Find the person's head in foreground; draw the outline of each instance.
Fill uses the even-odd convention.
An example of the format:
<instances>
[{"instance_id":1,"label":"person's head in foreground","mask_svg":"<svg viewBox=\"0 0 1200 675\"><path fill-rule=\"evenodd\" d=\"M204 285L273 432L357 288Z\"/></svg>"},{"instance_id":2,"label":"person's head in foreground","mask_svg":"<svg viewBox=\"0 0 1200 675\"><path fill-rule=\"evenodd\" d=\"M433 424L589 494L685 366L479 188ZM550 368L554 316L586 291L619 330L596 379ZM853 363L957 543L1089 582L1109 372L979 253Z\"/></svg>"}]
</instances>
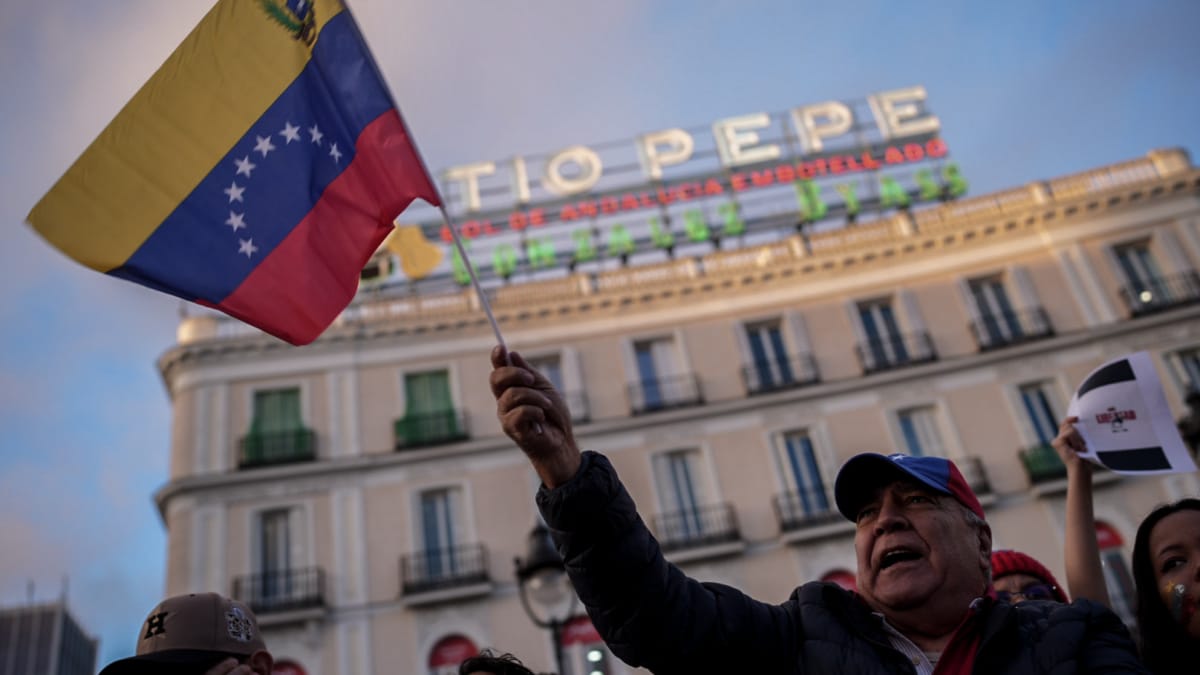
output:
<instances>
[{"instance_id":1,"label":"person's head in foreground","mask_svg":"<svg viewBox=\"0 0 1200 675\"><path fill-rule=\"evenodd\" d=\"M856 523L857 590L868 605L886 615L890 622L919 624L933 631L957 624L973 600L986 594L990 575L991 532L979 501L953 462L942 458L867 453L852 457L840 470L835 483L835 497L840 513Z\"/></svg>"},{"instance_id":2,"label":"person's head in foreground","mask_svg":"<svg viewBox=\"0 0 1200 675\"><path fill-rule=\"evenodd\" d=\"M993 586L998 600L1014 603L1029 600L1044 600L1068 603L1068 598L1049 569L1031 556L1014 550L1000 550L992 552L991 559Z\"/></svg>"},{"instance_id":3,"label":"person's head in foreground","mask_svg":"<svg viewBox=\"0 0 1200 675\"><path fill-rule=\"evenodd\" d=\"M535 675L532 671L526 667L514 656L508 653L498 654L488 649L484 649L476 656L466 659L461 663L458 671L459 675Z\"/></svg>"},{"instance_id":4,"label":"person's head in foreground","mask_svg":"<svg viewBox=\"0 0 1200 675\"><path fill-rule=\"evenodd\" d=\"M1200 602L1200 499L1189 498L1155 508L1140 524L1136 537L1133 554L1133 572L1137 593L1137 615L1143 658L1152 672L1195 672L1196 662L1200 655L1200 614L1197 610Z\"/></svg>"},{"instance_id":5,"label":"person's head in foreground","mask_svg":"<svg viewBox=\"0 0 1200 675\"><path fill-rule=\"evenodd\" d=\"M115 661L103 669L100 675L157 675L169 673L184 675L270 675L273 665L273 657L267 650L254 615L246 605L214 593L198 593L174 596L161 601L148 615L140 630L135 656Z\"/></svg>"}]
</instances>

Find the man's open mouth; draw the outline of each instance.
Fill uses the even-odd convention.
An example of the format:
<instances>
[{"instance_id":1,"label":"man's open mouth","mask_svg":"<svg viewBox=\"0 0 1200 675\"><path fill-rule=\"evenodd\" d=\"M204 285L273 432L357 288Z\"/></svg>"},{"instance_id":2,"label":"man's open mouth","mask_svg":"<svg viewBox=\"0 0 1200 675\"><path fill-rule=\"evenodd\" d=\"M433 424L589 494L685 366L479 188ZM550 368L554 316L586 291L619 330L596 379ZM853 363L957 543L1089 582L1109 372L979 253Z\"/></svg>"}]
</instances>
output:
<instances>
[{"instance_id":1,"label":"man's open mouth","mask_svg":"<svg viewBox=\"0 0 1200 675\"><path fill-rule=\"evenodd\" d=\"M917 552L911 549L904 547L896 547L886 551L881 558L879 567L880 571L885 570L894 565L904 562L921 559L921 555Z\"/></svg>"}]
</instances>

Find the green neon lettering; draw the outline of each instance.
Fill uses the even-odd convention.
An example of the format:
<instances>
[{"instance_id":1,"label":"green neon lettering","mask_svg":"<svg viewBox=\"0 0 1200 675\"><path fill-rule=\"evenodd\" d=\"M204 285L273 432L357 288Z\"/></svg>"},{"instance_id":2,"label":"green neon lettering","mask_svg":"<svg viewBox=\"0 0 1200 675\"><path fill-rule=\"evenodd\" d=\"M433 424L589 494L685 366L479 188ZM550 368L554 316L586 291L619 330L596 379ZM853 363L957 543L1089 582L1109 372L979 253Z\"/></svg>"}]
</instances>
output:
<instances>
[{"instance_id":1,"label":"green neon lettering","mask_svg":"<svg viewBox=\"0 0 1200 675\"><path fill-rule=\"evenodd\" d=\"M652 217L648 219L651 227L651 237L653 242L657 247L666 249L674 246L674 234L670 231L662 228L658 217Z\"/></svg>"},{"instance_id":2,"label":"green neon lettering","mask_svg":"<svg viewBox=\"0 0 1200 675\"><path fill-rule=\"evenodd\" d=\"M896 180L890 177L883 177L880 181L880 197L882 206L887 207L894 206L898 208L904 208L908 206L910 202L909 196Z\"/></svg>"},{"instance_id":3,"label":"green neon lettering","mask_svg":"<svg viewBox=\"0 0 1200 675\"><path fill-rule=\"evenodd\" d=\"M527 242L526 247L526 255L532 268L539 269L554 266L556 260L555 249L551 242L545 239L535 239Z\"/></svg>"},{"instance_id":4,"label":"green neon lettering","mask_svg":"<svg viewBox=\"0 0 1200 675\"><path fill-rule=\"evenodd\" d=\"M947 165L943 168L942 177L946 185L947 194L951 197L958 197L966 193L968 188L968 183L962 176L959 168L957 164L952 163Z\"/></svg>"},{"instance_id":5,"label":"green neon lettering","mask_svg":"<svg viewBox=\"0 0 1200 675\"><path fill-rule=\"evenodd\" d=\"M573 261L577 263L590 261L596 259L596 250L592 240L592 232L587 228L574 230L571 235L575 245L573 256Z\"/></svg>"},{"instance_id":6,"label":"green neon lettering","mask_svg":"<svg viewBox=\"0 0 1200 675\"><path fill-rule=\"evenodd\" d=\"M722 234L725 236L739 236L745 233L745 222L741 219L739 205L735 202L726 202L718 206L718 214L722 216L723 220Z\"/></svg>"},{"instance_id":7,"label":"green neon lettering","mask_svg":"<svg viewBox=\"0 0 1200 675\"><path fill-rule=\"evenodd\" d=\"M627 228L622 224L615 224L609 232L607 247L607 254L610 256L625 256L633 253L634 249L634 242Z\"/></svg>"},{"instance_id":8,"label":"green neon lettering","mask_svg":"<svg viewBox=\"0 0 1200 675\"><path fill-rule=\"evenodd\" d=\"M927 169L922 169L915 174L915 179L920 189L920 200L925 201L936 199L941 195L941 187L934 179L931 171Z\"/></svg>"},{"instance_id":9,"label":"green neon lettering","mask_svg":"<svg viewBox=\"0 0 1200 675\"><path fill-rule=\"evenodd\" d=\"M813 221L823 218L828 211L828 207L820 197L819 190L815 183L810 180L798 180L793 183L795 190L798 206L804 220Z\"/></svg>"},{"instance_id":10,"label":"green neon lettering","mask_svg":"<svg viewBox=\"0 0 1200 675\"><path fill-rule=\"evenodd\" d=\"M493 266L497 274L503 278L507 279L512 275L516 268L517 264L517 254L515 248L510 244L503 244L495 248L493 255Z\"/></svg>"},{"instance_id":11,"label":"green neon lettering","mask_svg":"<svg viewBox=\"0 0 1200 675\"><path fill-rule=\"evenodd\" d=\"M835 189L842 195L848 216L854 216L858 214L860 210L860 203L855 193L856 186L852 183L835 185Z\"/></svg>"},{"instance_id":12,"label":"green neon lettering","mask_svg":"<svg viewBox=\"0 0 1200 675\"><path fill-rule=\"evenodd\" d=\"M686 211L683 215L684 219L685 231L689 240L693 242L700 242L709 241L711 234L708 225L702 212L696 209Z\"/></svg>"},{"instance_id":13,"label":"green neon lettering","mask_svg":"<svg viewBox=\"0 0 1200 675\"><path fill-rule=\"evenodd\" d=\"M452 246L453 253L452 260L452 275L457 284L464 286L471 284L471 276L460 254L457 246ZM468 240L462 242L465 250L470 248L470 241ZM472 263L472 269L476 269L473 262Z\"/></svg>"}]
</instances>

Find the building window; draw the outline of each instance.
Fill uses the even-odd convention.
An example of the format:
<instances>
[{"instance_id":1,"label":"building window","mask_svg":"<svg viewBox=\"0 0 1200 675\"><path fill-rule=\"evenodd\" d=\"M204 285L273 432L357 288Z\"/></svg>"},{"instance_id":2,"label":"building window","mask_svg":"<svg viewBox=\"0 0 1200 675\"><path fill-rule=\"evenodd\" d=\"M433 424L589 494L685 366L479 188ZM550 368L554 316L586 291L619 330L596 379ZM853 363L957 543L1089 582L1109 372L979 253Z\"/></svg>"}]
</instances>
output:
<instances>
[{"instance_id":1,"label":"building window","mask_svg":"<svg viewBox=\"0 0 1200 675\"><path fill-rule=\"evenodd\" d=\"M938 427L936 410L931 405L903 410L897 413L897 422L908 454L915 456L946 456L944 445Z\"/></svg>"},{"instance_id":2,"label":"building window","mask_svg":"<svg viewBox=\"0 0 1200 675\"><path fill-rule=\"evenodd\" d=\"M633 342L633 366L636 371L637 382L630 386L631 406L635 414L677 407L697 404L702 401L698 384L694 376L684 373L674 340L670 338L660 338Z\"/></svg>"},{"instance_id":3,"label":"building window","mask_svg":"<svg viewBox=\"0 0 1200 675\"><path fill-rule=\"evenodd\" d=\"M784 341L780 321L775 321L745 325L745 332L751 360L747 372L751 391L763 391L785 387L794 383L795 379L787 350Z\"/></svg>"},{"instance_id":4,"label":"building window","mask_svg":"<svg viewBox=\"0 0 1200 675\"><path fill-rule=\"evenodd\" d=\"M1052 384L1044 381L1025 384L1019 387L1019 391L1026 416L1038 444L1048 446L1057 435L1058 421L1058 416L1052 403Z\"/></svg>"},{"instance_id":5,"label":"building window","mask_svg":"<svg viewBox=\"0 0 1200 675\"><path fill-rule=\"evenodd\" d=\"M527 361L534 369L543 374L560 394L570 411L573 422L586 422L589 418L589 411L587 398L584 391L580 389L572 390L568 388L568 377L564 362L566 360L568 366L573 363L571 355L565 360L560 354L554 354L534 357L526 357ZM574 384L578 384L580 376L577 371L573 371L571 378Z\"/></svg>"},{"instance_id":6,"label":"building window","mask_svg":"<svg viewBox=\"0 0 1200 675\"><path fill-rule=\"evenodd\" d=\"M255 391L254 393L252 419L248 434L241 439L240 448L239 467L249 467L314 459L314 433L304 426L301 409L301 390L297 387Z\"/></svg>"},{"instance_id":7,"label":"building window","mask_svg":"<svg viewBox=\"0 0 1200 675\"><path fill-rule=\"evenodd\" d=\"M296 563L293 557L299 534L293 524L298 514L297 510L290 508L265 510L258 515L258 527L259 539L257 568L259 580L252 604L268 607L286 605L293 594L295 579L293 573Z\"/></svg>"},{"instance_id":8,"label":"building window","mask_svg":"<svg viewBox=\"0 0 1200 675\"><path fill-rule=\"evenodd\" d=\"M1013 309L1000 276L969 280L968 284L972 299L979 314L978 336L986 345L1005 344L1021 340L1023 332L1016 313Z\"/></svg>"},{"instance_id":9,"label":"building window","mask_svg":"<svg viewBox=\"0 0 1200 675\"><path fill-rule=\"evenodd\" d=\"M797 430L782 434L776 447L776 456L777 466L790 498L787 501L788 511L795 511L791 515L806 518L828 514L831 509L812 440L808 432L804 430Z\"/></svg>"},{"instance_id":10,"label":"building window","mask_svg":"<svg viewBox=\"0 0 1200 675\"><path fill-rule=\"evenodd\" d=\"M466 437L465 424L454 405L448 370L439 370L417 373L409 373L404 376L405 404L405 415L395 423L396 445L398 449L426 446L462 440Z\"/></svg>"},{"instance_id":11,"label":"building window","mask_svg":"<svg viewBox=\"0 0 1200 675\"><path fill-rule=\"evenodd\" d=\"M1103 521L1097 521L1095 527L1106 585L1112 604L1113 611L1132 629L1136 629L1136 616L1134 612L1136 594L1132 576L1125 558L1123 539L1117 529Z\"/></svg>"},{"instance_id":12,"label":"building window","mask_svg":"<svg viewBox=\"0 0 1200 675\"><path fill-rule=\"evenodd\" d=\"M670 516L672 534L686 539L698 536L704 531L699 511L702 501L699 497L696 479L699 473L699 453L693 450L680 450L660 454L655 457L655 470L656 480L665 516Z\"/></svg>"},{"instance_id":13,"label":"building window","mask_svg":"<svg viewBox=\"0 0 1200 675\"><path fill-rule=\"evenodd\" d=\"M1181 388L1185 394L1192 391L1200 391L1200 348L1192 348L1176 352L1174 361L1178 364L1178 372Z\"/></svg>"},{"instance_id":14,"label":"building window","mask_svg":"<svg viewBox=\"0 0 1200 675\"><path fill-rule=\"evenodd\" d=\"M1134 296L1144 301L1151 300L1155 287L1161 285L1162 274L1159 267L1150 250L1148 240L1116 247L1114 250L1117 260Z\"/></svg>"},{"instance_id":15,"label":"building window","mask_svg":"<svg viewBox=\"0 0 1200 675\"><path fill-rule=\"evenodd\" d=\"M457 488L440 488L421 492L419 497L421 524L421 556L424 567L422 578L429 580L454 576L457 572L457 546L461 536L458 525L461 500L461 491Z\"/></svg>"},{"instance_id":16,"label":"building window","mask_svg":"<svg viewBox=\"0 0 1200 675\"><path fill-rule=\"evenodd\" d=\"M896 364L908 361L908 353L890 301L885 299L859 303L858 310L866 341L864 352L870 355L872 362L876 364Z\"/></svg>"},{"instance_id":17,"label":"building window","mask_svg":"<svg viewBox=\"0 0 1200 675\"><path fill-rule=\"evenodd\" d=\"M551 355L527 359L527 362L536 370L545 376L557 390L561 393L565 392L565 387L561 360L558 355Z\"/></svg>"}]
</instances>

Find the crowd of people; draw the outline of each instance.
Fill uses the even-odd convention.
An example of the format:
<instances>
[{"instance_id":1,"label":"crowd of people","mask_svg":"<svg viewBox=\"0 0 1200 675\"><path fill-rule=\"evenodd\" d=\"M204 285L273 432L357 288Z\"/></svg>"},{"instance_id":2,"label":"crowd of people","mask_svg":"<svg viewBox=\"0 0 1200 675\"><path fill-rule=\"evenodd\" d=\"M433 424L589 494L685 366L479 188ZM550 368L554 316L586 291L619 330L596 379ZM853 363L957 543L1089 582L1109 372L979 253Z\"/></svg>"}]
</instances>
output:
<instances>
[{"instance_id":1,"label":"crowd of people","mask_svg":"<svg viewBox=\"0 0 1200 675\"><path fill-rule=\"evenodd\" d=\"M825 582L803 583L783 604L762 603L727 585L695 581L665 559L610 462L601 454L580 449L574 439L569 408L550 382L516 353L495 348L490 382L502 429L525 453L542 482L535 501L562 555L576 593L608 647L625 662L658 673L900 673L926 675L969 673L1150 673L1157 675L1196 672L1200 645L1200 499L1188 498L1158 507L1141 521L1135 540L1132 565L1137 595L1138 644L1111 608L1095 533L1091 465L1078 455L1086 448L1072 418L1065 419L1053 444L1067 468L1064 588L1045 565L1020 551L992 550L992 532L978 499L954 463L944 458L864 453L847 460L835 479L834 496L839 513L855 524L856 590ZM210 593L169 597L151 611L140 631L136 656L110 663L100 675L135 675L164 672L204 675L270 675L273 661L248 606ZM460 664L459 675L534 675L515 656L486 651Z\"/></svg>"}]
</instances>

